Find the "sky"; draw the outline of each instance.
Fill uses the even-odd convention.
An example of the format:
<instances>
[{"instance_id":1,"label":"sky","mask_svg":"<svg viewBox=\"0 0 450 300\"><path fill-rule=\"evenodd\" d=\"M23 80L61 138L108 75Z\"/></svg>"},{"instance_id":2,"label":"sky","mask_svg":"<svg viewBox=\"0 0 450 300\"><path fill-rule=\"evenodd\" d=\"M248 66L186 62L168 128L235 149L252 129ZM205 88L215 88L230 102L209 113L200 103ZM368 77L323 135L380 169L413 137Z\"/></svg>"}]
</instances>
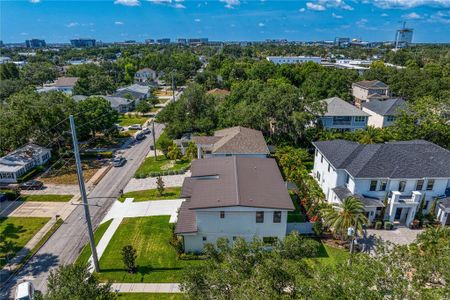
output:
<instances>
[{"instance_id":1,"label":"sky","mask_svg":"<svg viewBox=\"0 0 450 300\"><path fill-rule=\"evenodd\" d=\"M130 40L142 41L152 38L186 38L205 37L215 41L255 41L269 39L286 39L293 41L332 40L337 36L341 37L360 38L366 41L385 41L394 39L396 29L402 27L402 22L406 20L406 26L414 28L413 42L450 42L450 0L311 0L307 1L295 0L208 0L76 0L0 0L0 39L4 42L23 42L27 39L34 38L44 39L48 42L67 42L76 37L93 38L106 42Z\"/></svg>"}]
</instances>

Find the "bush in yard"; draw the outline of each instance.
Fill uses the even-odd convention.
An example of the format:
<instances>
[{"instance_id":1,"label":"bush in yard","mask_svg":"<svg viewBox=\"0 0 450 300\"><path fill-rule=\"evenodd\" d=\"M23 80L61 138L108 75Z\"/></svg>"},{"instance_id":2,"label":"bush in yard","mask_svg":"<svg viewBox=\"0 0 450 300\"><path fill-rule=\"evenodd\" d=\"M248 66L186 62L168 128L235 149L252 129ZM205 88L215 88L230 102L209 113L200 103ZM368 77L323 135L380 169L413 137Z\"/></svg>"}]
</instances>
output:
<instances>
[{"instance_id":1,"label":"bush in yard","mask_svg":"<svg viewBox=\"0 0 450 300\"><path fill-rule=\"evenodd\" d=\"M391 230L392 228L392 223L390 222L385 222L384 227L385 230Z\"/></svg>"},{"instance_id":2,"label":"bush in yard","mask_svg":"<svg viewBox=\"0 0 450 300\"><path fill-rule=\"evenodd\" d=\"M377 221L375 224L375 229L379 230L380 229L382 228L382 222L381 221Z\"/></svg>"},{"instance_id":3,"label":"bush in yard","mask_svg":"<svg viewBox=\"0 0 450 300\"><path fill-rule=\"evenodd\" d=\"M157 185L158 194L161 196L164 194L165 186L164 182L161 176L158 176L156 181Z\"/></svg>"},{"instance_id":4,"label":"bush in yard","mask_svg":"<svg viewBox=\"0 0 450 300\"><path fill-rule=\"evenodd\" d=\"M289 259L298 259L306 257L315 257L319 251L320 243L315 240L307 238L302 237L297 231L294 231L285 237L283 241L279 241L276 246L274 250L279 252L282 257Z\"/></svg>"},{"instance_id":5,"label":"bush in yard","mask_svg":"<svg viewBox=\"0 0 450 300\"><path fill-rule=\"evenodd\" d=\"M158 139L156 144L157 148L163 152L164 156L166 156L167 158L168 149L173 143L173 141L168 137L166 133L162 133Z\"/></svg>"},{"instance_id":6,"label":"bush in yard","mask_svg":"<svg viewBox=\"0 0 450 300\"><path fill-rule=\"evenodd\" d=\"M135 273L137 269L135 262L137 257L136 252L136 251L131 245L127 245L122 248L122 258L123 262L129 273Z\"/></svg>"},{"instance_id":7,"label":"bush in yard","mask_svg":"<svg viewBox=\"0 0 450 300\"><path fill-rule=\"evenodd\" d=\"M177 145L173 143L168 149L167 157L172 160L176 160L181 159L182 155L181 151L177 146Z\"/></svg>"},{"instance_id":8,"label":"bush in yard","mask_svg":"<svg viewBox=\"0 0 450 300\"><path fill-rule=\"evenodd\" d=\"M185 153L185 157L186 159L191 160L197 158L197 146L192 142L191 141L186 149Z\"/></svg>"},{"instance_id":9,"label":"bush in yard","mask_svg":"<svg viewBox=\"0 0 450 300\"><path fill-rule=\"evenodd\" d=\"M324 227L323 229L323 222L319 218L316 222L314 222L312 227L313 231L316 234L314 235L320 236L322 235Z\"/></svg>"}]
</instances>

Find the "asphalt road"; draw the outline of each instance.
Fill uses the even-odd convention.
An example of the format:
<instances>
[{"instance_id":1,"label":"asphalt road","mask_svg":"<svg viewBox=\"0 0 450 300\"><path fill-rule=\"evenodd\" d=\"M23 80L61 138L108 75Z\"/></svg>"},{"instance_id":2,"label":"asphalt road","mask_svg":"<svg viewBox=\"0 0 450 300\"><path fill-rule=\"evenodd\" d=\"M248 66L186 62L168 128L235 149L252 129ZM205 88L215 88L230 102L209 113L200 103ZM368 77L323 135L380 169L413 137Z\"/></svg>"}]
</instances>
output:
<instances>
[{"instance_id":1,"label":"asphalt road","mask_svg":"<svg viewBox=\"0 0 450 300\"><path fill-rule=\"evenodd\" d=\"M16 284L25 281L32 281L36 289L44 292L46 289L46 281L50 270L58 266L73 263L76 259L81 251L88 241L87 228L84 215L83 206L79 205L70 215L56 232L16 276L12 278L2 289L0 293L0 299L8 299L13 297L12 293ZM94 228L98 228L97 227L119 195L120 190L124 188L148 153L151 145L153 145L152 135L150 133L145 139L128 149L121 150L123 156L127 158L127 162L124 166L117 168L113 167L90 193L88 196L89 206L91 217ZM163 132L163 125L155 123L155 127L156 139Z\"/></svg>"}]
</instances>

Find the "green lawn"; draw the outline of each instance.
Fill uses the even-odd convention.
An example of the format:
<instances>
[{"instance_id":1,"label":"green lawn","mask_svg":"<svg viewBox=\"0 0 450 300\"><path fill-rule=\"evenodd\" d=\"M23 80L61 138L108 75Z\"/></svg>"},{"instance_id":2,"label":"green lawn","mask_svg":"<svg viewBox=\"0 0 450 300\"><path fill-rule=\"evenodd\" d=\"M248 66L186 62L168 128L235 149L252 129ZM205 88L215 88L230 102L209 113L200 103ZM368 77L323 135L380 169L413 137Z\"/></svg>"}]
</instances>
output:
<instances>
[{"instance_id":1,"label":"green lawn","mask_svg":"<svg viewBox=\"0 0 450 300\"><path fill-rule=\"evenodd\" d=\"M153 157L147 157L135 173L135 177L144 177L149 176L150 173L159 172L178 171L188 167L190 165L190 161L186 160L175 161L167 159L166 157L161 155L162 156L157 156L157 160Z\"/></svg>"},{"instance_id":2,"label":"green lawn","mask_svg":"<svg viewBox=\"0 0 450 300\"><path fill-rule=\"evenodd\" d=\"M119 293L118 295L118 299L123 300L175 300L184 299L184 295L181 293Z\"/></svg>"},{"instance_id":3,"label":"green lawn","mask_svg":"<svg viewBox=\"0 0 450 300\"><path fill-rule=\"evenodd\" d=\"M5 218L0 218L0 236L7 241L12 241L13 243L12 251L14 254L21 250L34 235L51 219L49 218L27 217L7 217ZM6 264L5 257L5 253L3 250L0 254L0 267L2 267Z\"/></svg>"},{"instance_id":4,"label":"green lawn","mask_svg":"<svg viewBox=\"0 0 450 300\"><path fill-rule=\"evenodd\" d=\"M291 198L295 207L295 210L293 211L289 211L288 213L288 217L287 221L288 223L305 222L307 221L307 217L305 215L301 210L300 200L299 199L298 195L294 194L295 193L290 193Z\"/></svg>"},{"instance_id":5,"label":"green lawn","mask_svg":"<svg viewBox=\"0 0 450 300\"><path fill-rule=\"evenodd\" d=\"M21 195L21 200L24 201L44 202L67 202L71 200L73 196L74 195L61 195L53 194L49 194L47 195Z\"/></svg>"},{"instance_id":6,"label":"green lawn","mask_svg":"<svg viewBox=\"0 0 450 300\"><path fill-rule=\"evenodd\" d=\"M319 264L328 265L335 265L335 264L344 262L348 259L349 255L348 251L330 246L322 242L321 243L321 247L320 245L318 256L314 258L310 258L306 260L313 265Z\"/></svg>"},{"instance_id":7,"label":"green lawn","mask_svg":"<svg viewBox=\"0 0 450 300\"><path fill-rule=\"evenodd\" d=\"M122 126L129 126L134 124L138 124L143 125L148 119L148 117L132 116L129 117L125 115L119 117L119 125Z\"/></svg>"},{"instance_id":8,"label":"green lawn","mask_svg":"<svg viewBox=\"0 0 450 300\"><path fill-rule=\"evenodd\" d=\"M107 247L100 261L101 270L100 274L100 278L107 280L107 279L118 282L180 282L183 269L203 264L205 262L198 260L178 260L176 251L169 243L171 236L171 231L169 223L169 216L154 216L152 217L125 218L115 233ZM133 274L129 274L125 269L122 260L121 251L123 247L130 244L137 250L137 258L136 263L138 267L137 273Z\"/></svg>"},{"instance_id":9,"label":"green lawn","mask_svg":"<svg viewBox=\"0 0 450 300\"><path fill-rule=\"evenodd\" d=\"M122 202L127 198L134 198L133 202L137 202L153 200L159 200L178 199L180 195L181 191L181 187L166 187L162 196L160 196L158 190L156 189L152 189L139 191L129 192L122 195L118 200Z\"/></svg>"},{"instance_id":10,"label":"green lawn","mask_svg":"<svg viewBox=\"0 0 450 300\"><path fill-rule=\"evenodd\" d=\"M96 245L98 244L100 240L112 221L112 219L104 223L99 225L97 229L94 234L94 240ZM89 243L87 243L80 254L76 261L76 263L86 263L91 255L91 249Z\"/></svg>"}]
</instances>

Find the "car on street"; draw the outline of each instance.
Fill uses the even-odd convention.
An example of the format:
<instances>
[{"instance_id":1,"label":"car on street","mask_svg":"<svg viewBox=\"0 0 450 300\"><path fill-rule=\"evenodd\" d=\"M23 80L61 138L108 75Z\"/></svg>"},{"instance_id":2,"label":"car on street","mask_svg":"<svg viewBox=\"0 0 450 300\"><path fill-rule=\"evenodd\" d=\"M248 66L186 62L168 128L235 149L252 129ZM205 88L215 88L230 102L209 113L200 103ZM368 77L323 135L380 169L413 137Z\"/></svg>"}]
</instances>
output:
<instances>
[{"instance_id":1,"label":"car on street","mask_svg":"<svg viewBox=\"0 0 450 300\"><path fill-rule=\"evenodd\" d=\"M42 188L44 184L43 183L43 182L36 180L31 180L24 182L19 185L20 189L25 190L38 190Z\"/></svg>"},{"instance_id":2,"label":"car on street","mask_svg":"<svg viewBox=\"0 0 450 300\"><path fill-rule=\"evenodd\" d=\"M146 138L146 135L141 131L137 132L136 132L134 136L135 140L138 141L142 140Z\"/></svg>"},{"instance_id":3,"label":"car on street","mask_svg":"<svg viewBox=\"0 0 450 300\"><path fill-rule=\"evenodd\" d=\"M139 124L135 124L131 125L127 128L130 130L141 130L142 128L143 127Z\"/></svg>"},{"instance_id":4,"label":"car on street","mask_svg":"<svg viewBox=\"0 0 450 300\"><path fill-rule=\"evenodd\" d=\"M8 196L6 194L2 192L0 192L0 203L8 200Z\"/></svg>"},{"instance_id":5,"label":"car on street","mask_svg":"<svg viewBox=\"0 0 450 300\"><path fill-rule=\"evenodd\" d=\"M124 127L121 126L117 124L115 124L116 129L120 132L125 130Z\"/></svg>"},{"instance_id":6,"label":"car on street","mask_svg":"<svg viewBox=\"0 0 450 300\"><path fill-rule=\"evenodd\" d=\"M34 287L32 283L28 281L27 282L23 282L18 285L17 285L15 293L14 300L33 300L34 298Z\"/></svg>"},{"instance_id":7,"label":"car on street","mask_svg":"<svg viewBox=\"0 0 450 300\"><path fill-rule=\"evenodd\" d=\"M142 130L143 133L146 134L150 134L151 133L151 129L147 127L143 127Z\"/></svg>"},{"instance_id":8,"label":"car on street","mask_svg":"<svg viewBox=\"0 0 450 300\"><path fill-rule=\"evenodd\" d=\"M112 161L112 165L115 167L119 167L123 166L126 162L127 161L126 158L119 156L117 157L115 157Z\"/></svg>"}]
</instances>

